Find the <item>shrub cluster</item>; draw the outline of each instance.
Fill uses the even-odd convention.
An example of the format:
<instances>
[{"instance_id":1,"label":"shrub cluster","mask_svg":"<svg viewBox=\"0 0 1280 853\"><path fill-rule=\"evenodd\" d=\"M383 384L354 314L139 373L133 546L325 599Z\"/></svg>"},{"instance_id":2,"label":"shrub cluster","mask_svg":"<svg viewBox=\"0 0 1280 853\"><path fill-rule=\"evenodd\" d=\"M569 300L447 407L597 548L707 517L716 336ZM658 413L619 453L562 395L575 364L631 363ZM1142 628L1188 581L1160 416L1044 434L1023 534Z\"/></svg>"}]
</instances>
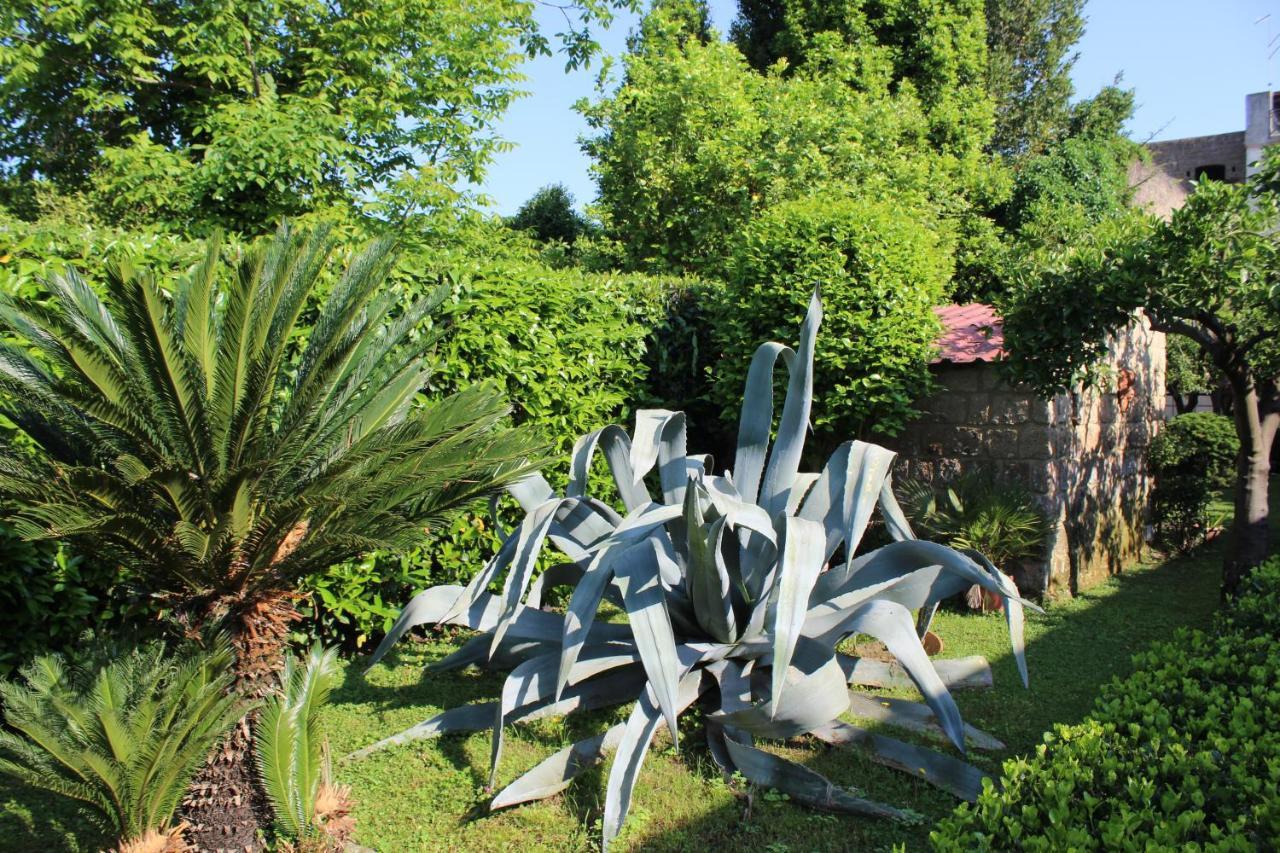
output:
<instances>
[{"instance_id":1,"label":"shrub cluster","mask_svg":"<svg viewBox=\"0 0 1280 853\"><path fill-rule=\"evenodd\" d=\"M1280 841L1280 689L1275 678L1280 662L1280 559L1272 559L1245 582L1244 591L1207 632L1186 630L1135 659L1135 674L1106 686L1091 717L1077 726L1057 726L1032 757L1005 762L1002 788L988 783L976 804L962 806L930 835L936 850L988 850L1175 849L1236 850L1274 849Z\"/></svg>"},{"instance_id":2,"label":"shrub cluster","mask_svg":"<svg viewBox=\"0 0 1280 853\"><path fill-rule=\"evenodd\" d=\"M1152 497L1152 515L1158 544L1186 553L1200 543L1209 525L1208 505L1214 491L1232 484L1239 443L1231 418L1207 412L1194 412L1174 417L1155 438L1148 451L1148 463L1156 481Z\"/></svg>"}]
</instances>

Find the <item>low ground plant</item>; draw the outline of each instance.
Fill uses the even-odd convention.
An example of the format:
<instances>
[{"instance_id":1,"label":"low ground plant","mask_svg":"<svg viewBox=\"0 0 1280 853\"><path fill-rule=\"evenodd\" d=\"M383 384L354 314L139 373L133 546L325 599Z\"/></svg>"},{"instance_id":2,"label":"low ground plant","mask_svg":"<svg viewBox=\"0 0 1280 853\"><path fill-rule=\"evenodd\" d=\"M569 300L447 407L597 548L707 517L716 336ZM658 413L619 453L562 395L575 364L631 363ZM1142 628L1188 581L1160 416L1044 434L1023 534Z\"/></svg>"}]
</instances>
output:
<instances>
[{"instance_id":1,"label":"low ground plant","mask_svg":"<svg viewBox=\"0 0 1280 853\"><path fill-rule=\"evenodd\" d=\"M1280 667L1280 559L1273 558L1245 580L1239 598L1226 608L1208 631L1184 631L1136 658L1136 672L1105 687L1092 714L1080 725L1056 727L1032 756L1007 761L1000 785L987 783L976 804L963 805L930 836L937 850L1140 850L1165 849L1244 850L1274 849L1280 841L1280 698L1275 676Z\"/></svg>"}]
</instances>

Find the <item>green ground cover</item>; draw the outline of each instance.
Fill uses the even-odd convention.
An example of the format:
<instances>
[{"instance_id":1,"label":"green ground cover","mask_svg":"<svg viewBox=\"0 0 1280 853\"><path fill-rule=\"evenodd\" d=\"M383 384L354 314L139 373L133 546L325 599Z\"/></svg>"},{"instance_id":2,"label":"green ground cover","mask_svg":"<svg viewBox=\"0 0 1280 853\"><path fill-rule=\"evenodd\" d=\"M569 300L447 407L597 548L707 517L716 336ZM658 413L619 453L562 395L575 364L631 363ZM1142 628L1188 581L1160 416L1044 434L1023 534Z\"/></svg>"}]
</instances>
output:
<instances>
[{"instance_id":1,"label":"green ground cover","mask_svg":"<svg viewBox=\"0 0 1280 853\"><path fill-rule=\"evenodd\" d=\"M1146 563L1028 619L1027 641L1032 690L1020 687L1001 616L941 612L934 627L946 644L944 657L984 654L992 663L996 689L955 693L965 720L1005 741L1009 750L994 754L971 751L970 760L994 772L1004 757L1032 749L1053 722L1076 723L1088 712L1101 684L1130 670L1130 656L1183 625L1205 627L1217 605L1222 545L1214 543L1185 558ZM869 797L922 812L925 821L913 827L816 812L787 802L784 797L723 782L696 732L696 717L687 713L681 722L691 727L680 754L659 745L646 761L620 847L645 850L728 849L740 844L766 850L887 849L897 844L921 848L933 823L954 808L955 800L923 783L871 763L857 751L835 750L806 738L770 747L823 773L839 784L861 788ZM356 792L357 841L379 851L460 849L587 850L597 843L606 768L588 773L557 798L486 815L489 736L483 733L424 741L379 753L358 762L340 763L336 774ZM501 676L475 671L422 676L421 666L454 650L465 635L459 632L408 646L365 674L363 659L349 661L323 722L336 757L420 722L443 708L496 696ZM0 785L0 849L98 850L100 843L61 802L3 781ZM498 780L502 786L557 749L623 718L625 709L565 721L549 720L511 729Z\"/></svg>"}]
</instances>

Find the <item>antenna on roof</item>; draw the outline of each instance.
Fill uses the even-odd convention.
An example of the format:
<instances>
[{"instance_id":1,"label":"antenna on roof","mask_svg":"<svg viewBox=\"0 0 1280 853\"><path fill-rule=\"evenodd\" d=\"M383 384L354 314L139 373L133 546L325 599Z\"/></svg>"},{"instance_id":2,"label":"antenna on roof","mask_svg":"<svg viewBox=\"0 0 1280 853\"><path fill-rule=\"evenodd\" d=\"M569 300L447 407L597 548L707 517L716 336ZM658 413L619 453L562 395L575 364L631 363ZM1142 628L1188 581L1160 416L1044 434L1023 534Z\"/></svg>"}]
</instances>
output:
<instances>
[{"instance_id":1,"label":"antenna on roof","mask_svg":"<svg viewBox=\"0 0 1280 853\"><path fill-rule=\"evenodd\" d=\"M1266 49L1269 51L1266 56L1266 64L1267 90L1270 91L1272 87L1272 61L1278 52L1280 52L1280 46L1272 47L1280 39L1280 35L1272 36L1272 17L1270 12L1261 16L1254 21L1252 25L1256 26L1265 22L1267 25L1267 35L1268 39Z\"/></svg>"}]
</instances>

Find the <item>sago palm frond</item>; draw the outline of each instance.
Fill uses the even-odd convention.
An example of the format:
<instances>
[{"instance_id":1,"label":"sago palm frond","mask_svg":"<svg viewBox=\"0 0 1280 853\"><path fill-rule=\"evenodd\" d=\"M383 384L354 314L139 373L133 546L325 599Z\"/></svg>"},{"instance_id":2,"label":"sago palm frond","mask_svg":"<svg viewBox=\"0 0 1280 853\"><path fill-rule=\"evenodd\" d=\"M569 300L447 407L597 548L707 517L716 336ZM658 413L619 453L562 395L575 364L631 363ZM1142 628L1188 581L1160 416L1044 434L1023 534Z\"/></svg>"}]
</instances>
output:
<instances>
[{"instance_id":1,"label":"sago palm frond","mask_svg":"<svg viewBox=\"0 0 1280 853\"><path fill-rule=\"evenodd\" d=\"M211 241L205 258L184 281L161 283L126 265L111 270L103 299L72 270L49 281L49 301L0 297L0 408L35 441L38 455L0 446L0 485L22 508L14 524L27 537L74 537L120 561L153 590L184 598L252 600L258 590L288 591L299 576L371 549L411 545L448 514L525 474L538 448L527 432L502 428L509 406L497 390L482 385L425 405L418 399L432 372L430 355L441 331L430 318L447 294L444 288L416 297L382 286L394 258L390 244L380 241L340 266L326 233L296 234L284 228L228 264L218 240Z\"/></svg>"},{"instance_id":2,"label":"sago palm frond","mask_svg":"<svg viewBox=\"0 0 1280 853\"><path fill-rule=\"evenodd\" d=\"M289 840L306 839L323 831L316 818L315 805L325 768L325 757L318 730L318 713L325 703L337 679L336 650L323 648L317 643L310 649L305 662L299 663L289 656L281 676L281 691L267 699L255 726L255 745L259 772L275 813L277 830Z\"/></svg>"},{"instance_id":3,"label":"sago palm frond","mask_svg":"<svg viewBox=\"0 0 1280 853\"><path fill-rule=\"evenodd\" d=\"M0 771L31 785L78 801L90 819L122 840L137 839L149 831L167 831L189 781L213 745L246 710L231 690L229 641L221 637L206 650L189 648L169 656L161 644L151 644L95 665L72 666L60 655L40 656L21 670L19 680L0 684L7 728L0 731Z\"/></svg>"}]
</instances>

